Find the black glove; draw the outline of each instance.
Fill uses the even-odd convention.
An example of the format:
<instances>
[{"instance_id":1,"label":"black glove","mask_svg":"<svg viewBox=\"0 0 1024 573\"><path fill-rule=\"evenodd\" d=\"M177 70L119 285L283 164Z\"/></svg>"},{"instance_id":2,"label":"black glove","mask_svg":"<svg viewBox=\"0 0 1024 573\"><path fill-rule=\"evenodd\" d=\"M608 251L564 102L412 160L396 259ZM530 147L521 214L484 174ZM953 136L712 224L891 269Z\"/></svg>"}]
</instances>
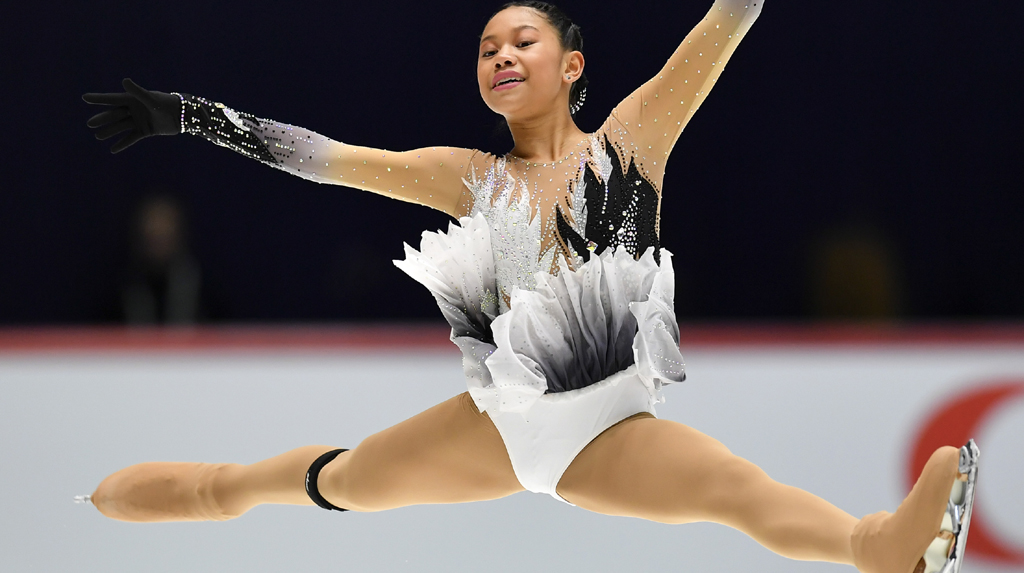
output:
<instances>
[{"instance_id":1,"label":"black glove","mask_svg":"<svg viewBox=\"0 0 1024 573\"><path fill-rule=\"evenodd\" d=\"M90 93L83 95L83 100L91 104L113 107L95 115L88 120L87 125L96 129L96 139L105 140L126 131L126 135L117 141L111 148L111 152L116 154L146 137L157 135L175 135L181 133L181 100L178 95L146 90L136 84L128 77L121 82L127 93Z\"/></svg>"}]
</instances>

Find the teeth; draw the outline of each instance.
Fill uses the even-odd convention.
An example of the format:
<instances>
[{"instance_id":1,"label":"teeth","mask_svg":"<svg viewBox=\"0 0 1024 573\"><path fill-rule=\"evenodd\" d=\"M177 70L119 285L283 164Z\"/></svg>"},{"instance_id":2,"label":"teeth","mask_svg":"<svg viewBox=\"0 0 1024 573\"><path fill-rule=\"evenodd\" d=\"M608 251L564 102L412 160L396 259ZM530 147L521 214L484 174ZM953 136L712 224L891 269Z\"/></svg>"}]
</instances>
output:
<instances>
[{"instance_id":1,"label":"teeth","mask_svg":"<svg viewBox=\"0 0 1024 573\"><path fill-rule=\"evenodd\" d=\"M520 78L508 78L503 80L502 80L497 83L498 86L503 85L514 82L517 82L524 81Z\"/></svg>"}]
</instances>

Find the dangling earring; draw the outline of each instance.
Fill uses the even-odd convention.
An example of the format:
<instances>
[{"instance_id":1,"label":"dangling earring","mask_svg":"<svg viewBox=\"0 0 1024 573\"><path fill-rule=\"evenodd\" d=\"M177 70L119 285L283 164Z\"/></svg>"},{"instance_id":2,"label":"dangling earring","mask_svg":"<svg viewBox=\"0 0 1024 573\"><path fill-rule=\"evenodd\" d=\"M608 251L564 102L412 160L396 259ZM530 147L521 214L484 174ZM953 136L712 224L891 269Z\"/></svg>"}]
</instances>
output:
<instances>
[{"instance_id":1,"label":"dangling earring","mask_svg":"<svg viewBox=\"0 0 1024 573\"><path fill-rule=\"evenodd\" d=\"M587 87L584 87L579 96L576 102L570 106L571 115L575 115L583 106L585 102L587 93Z\"/></svg>"}]
</instances>

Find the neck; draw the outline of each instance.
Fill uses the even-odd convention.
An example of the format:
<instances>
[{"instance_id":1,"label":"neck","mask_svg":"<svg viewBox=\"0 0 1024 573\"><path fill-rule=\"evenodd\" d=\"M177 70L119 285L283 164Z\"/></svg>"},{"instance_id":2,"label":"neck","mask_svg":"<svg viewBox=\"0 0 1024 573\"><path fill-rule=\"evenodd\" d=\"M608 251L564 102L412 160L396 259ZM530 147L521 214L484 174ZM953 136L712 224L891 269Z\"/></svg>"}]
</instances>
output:
<instances>
[{"instance_id":1,"label":"neck","mask_svg":"<svg viewBox=\"0 0 1024 573\"><path fill-rule=\"evenodd\" d=\"M553 110L546 114L534 117L508 121L515 144L511 154L529 162L550 163L564 159L569 153L575 150L586 134L576 126L567 109L557 112Z\"/></svg>"}]
</instances>

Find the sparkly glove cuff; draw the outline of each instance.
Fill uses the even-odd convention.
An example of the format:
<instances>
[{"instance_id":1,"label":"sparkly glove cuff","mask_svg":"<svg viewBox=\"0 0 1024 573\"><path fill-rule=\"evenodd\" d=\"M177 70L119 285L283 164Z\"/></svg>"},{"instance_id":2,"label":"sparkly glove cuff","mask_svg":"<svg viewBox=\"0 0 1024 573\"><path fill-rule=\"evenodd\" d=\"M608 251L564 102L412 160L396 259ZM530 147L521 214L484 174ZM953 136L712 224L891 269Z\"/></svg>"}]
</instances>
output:
<instances>
[{"instance_id":1,"label":"sparkly glove cuff","mask_svg":"<svg viewBox=\"0 0 1024 573\"><path fill-rule=\"evenodd\" d=\"M335 141L304 128L257 117L196 96L174 93L181 101L181 132L200 136L216 144L233 150L243 155L302 178L321 183L337 183L338 179L332 170L330 158L338 156L343 143Z\"/></svg>"},{"instance_id":2,"label":"sparkly glove cuff","mask_svg":"<svg viewBox=\"0 0 1024 573\"><path fill-rule=\"evenodd\" d=\"M245 112L238 112L219 103L212 102L203 98L187 94L175 93L181 100L181 132L200 136L218 145L229 148L248 157L275 166L280 162L269 150L264 140L260 137L265 121Z\"/></svg>"}]
</instances>

